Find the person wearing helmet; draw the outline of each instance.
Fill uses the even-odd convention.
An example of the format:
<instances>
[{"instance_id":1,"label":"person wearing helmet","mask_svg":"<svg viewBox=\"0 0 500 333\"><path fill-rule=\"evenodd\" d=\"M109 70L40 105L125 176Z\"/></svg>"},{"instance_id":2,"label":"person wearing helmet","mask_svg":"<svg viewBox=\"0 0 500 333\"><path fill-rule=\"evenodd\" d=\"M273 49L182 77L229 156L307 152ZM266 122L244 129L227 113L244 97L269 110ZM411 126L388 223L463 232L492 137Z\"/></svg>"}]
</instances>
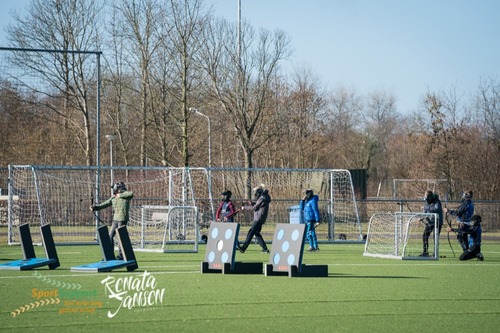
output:
<instances>
[{"instance_id":1,"label":"person wearing helmet","mask_svg":"<svg viewBox=\"0 0 500 333\"><path fill-rule=\"evenodd\" d=\"M458 222L459 227L457 233L457 238L463 250L466 251L469 247L469 241L468 236L470 233L468 232L472 225L471 223L471 219L474 214L474 205L472 201L473 193L470 189L462 192L462 201L458 208L454 210L449 210L446 208L442 209L446 213L456 217ZM452 228L448 226L447 230L448 232L453 231L457 231Z\"/></svg>"},{"instance_id":2,"label":"person wearing helmet","mask_svg":"<svg viewBox=\"0 0 500 333\"><path fill-rule=\"evenodd\" d=\"M112 206L113 212L113 217L112 224L109 236L110 236L111 242L113 244L115 234L117 228L127 224L129 220L129 214L130 202L133 197L133 192L127 190L126 185L122 182L118 182L112 185L113 192L113 196L107 200L99 204L91 206L91 211L96 211ZM123 260L123 256L121 247L119 247L119 251L116 260Z\"/></svg>"},{"instance_id":3,"label":"person wearing helmet","mask_svg":"<svg viewBox=\"0 0 500 333\"><path fill-rule=\"evenodd\" d=\"M253 210L254 214L253 221L249 230L245 242L241 245L238 243L237 249L242 253L245 252L254 236L259 244L262 248L262 253L269 253L267 246L260 232L261 232L263 224L266 222L268 214L271 198L267 190L263 184L259 186L254 188L253 192L254 200L249 203L249 205L242 206L240 210Z\"/></svg>"},{"instance_id":4,"label":"person wearing helmet","mask_svg":"<svg viewBox=\"0 0 500 333\"><path fill-rule=\"evenodd\" d=\"M482 219L480 215L473 215L471 218L471 222L470 226L465 228L463 227L456 229L448 227L449 231L453 231L457 233L457 237L460 237L469 235L468 246L459 257L460 261L469 260L475 258L483 262L484 258L481 252L481 238L482 230L481 225Z\"/></svg>"},{"instance_id":5,"label":"person wearing helmet","mask_svg":"<svg viewBox=\"0 0 500 333\"><path fill-rule=\"evenodd\" d=\"M219 222L234 222L234 216L236 212L233 202L231 200L232 192L228 190L225 191L221 193L222 197L222 200L219 205L216 212L216 221Z\"/></svg>"},{"instance_id":6,"label":"person wearing helmet","mask_svg":"<svg viewBox=\"0 0 500 333\"><path fill-rule=\"evenodd\" d=\"M438 214L438 235L435 235L437 238L441 231L443 223L443 211L442 204L439 198L438 194L434 193L430 190L427 190L425 194L425 200L424 209L423 209L425 213L433 213ZM430 235L434 230L436 221L429 219L425 222L425 226L422 237L423 243L423 252L419 255L425 258L429 256L428 250L429 244L428 242Z\"/></svg>"},{"instance_id":7,"label":"person wearing helmet","mask_svg":"<svg viewBox=\"0 0 500 333\"><path fill-rule=\"evenodd\" d=\"M299 203L300 207L304 214L304 220L306 224L306 236L310 246L308 251L313 252L318 252L319 250L316 232L315 233L315 228L320 221L320 217L318 205L319 198L318 195L314 195L313 189L308 189L303 193L305 194L303 198Z\"/></svg>"}]
</instances>

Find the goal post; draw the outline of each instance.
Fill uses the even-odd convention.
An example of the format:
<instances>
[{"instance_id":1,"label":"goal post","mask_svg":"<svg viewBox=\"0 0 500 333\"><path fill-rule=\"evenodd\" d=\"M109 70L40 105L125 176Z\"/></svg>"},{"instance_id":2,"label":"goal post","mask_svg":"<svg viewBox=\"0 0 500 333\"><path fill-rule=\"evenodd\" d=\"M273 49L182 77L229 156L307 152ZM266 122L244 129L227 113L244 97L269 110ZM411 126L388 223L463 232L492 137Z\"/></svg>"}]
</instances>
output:
<instances>
[{"instance_id":1,"label":"goal post","mask_svg":"<svg viewBox=\"0 0 500 333\"><path fill-rule=\"evenodd\" d=\"M150 252L197 252L199 236L198 227L198 210L196 206L166 206L145 205L138 207L132 207L130 211L130 221L128 225L129 234L133 240L134 250Z\"/></svg>"},{"instance_id":2,"label":"goal post","mask_svg":"<svg viewBox=\"0 0 500 333\"><path fill-rule=\"evenodd\" d=\"M101 220L109 225L112 220L112 209L103 209L93 213L89 208L92 204L97 204L111 198L110 185L112 181L123 181L134 196L130 208L130 227L138 230L132 230L131 241L135 244L141 244L141 237L149 237L148 242L157 244L157 250L184 247L189 242L177 242L176 237L185 237L180 223L179 232L175 235L173 222L166 222L160 225L162 214L177 214L178 210L164 207L197 207L196 227L192 227L192 217L188 217L189 239L195 242L199 240L193 234L195 228L207 227L215 218L215 210L219 203L219 193L231 189L233 202L238 205L251 199L251 188L264 183L272 198L268 218L263 232L270 237L277 223L289 223L290 207L296 206L303 197L304 189L311 188L319 196L320 224L316 230L319 242L364 242L351 172L343 169L213 168L117 166L57 166L35 165L9 165L9 212L8 217L9 229L8 244L19 243L18 225L27 223L34 227L51 223L55 244L97 244L96 229ZM245 226L252 222L251 212L241 212L235 216L235 220ZM151 235L140 229L145 225L165 236L165 240L151 240ZM145 219L141 214L153 214L156 208L156 214ZM181 214L190 215L192 210L184 209ZM33 235L35 241L41 241L37 235ZM144 248L147 242L144 238Z\"/></svg>"},{"instance_id":3,"label":"goal post","mask_svg":"<svg viewBox=\"0 0 500 333\"><path fill-rule=\"evenodd\" d=\"M383 258L411 260L437 260L439 257L439 222L437 214L430 213L393 212L395 213L376 213L370 218L364 252L364 256ZM423 251L423 235L426 225L435 227L429 237L428 255L422 255Z\"/></svg>"}]
</instances>

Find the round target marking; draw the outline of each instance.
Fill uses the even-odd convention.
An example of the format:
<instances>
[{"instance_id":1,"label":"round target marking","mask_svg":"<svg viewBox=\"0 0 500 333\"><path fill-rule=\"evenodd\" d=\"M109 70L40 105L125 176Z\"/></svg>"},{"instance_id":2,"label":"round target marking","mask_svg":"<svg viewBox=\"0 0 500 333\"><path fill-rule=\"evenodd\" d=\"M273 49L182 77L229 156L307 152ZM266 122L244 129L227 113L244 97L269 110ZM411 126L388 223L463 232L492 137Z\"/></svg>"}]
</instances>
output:
<instances>
[{"instance_id":1,"label":"round target marking","mask_svg":"<svg viewBox=\"0 0 500 333\"><path fill-rule=\"evenodd\" d=\"M222 250L224 246L224 242L223 240L219 240L217 243L217 250L220 251Z\"/></svg>"},{"instance_id":2,"label":"round target marking","mask_svg":"<svg viewBox=\"0 0 500 333\"><path fill-rule=\"evenodd\" d=\"M233 231L230 229L226 229L225 235L225 239L228 240L230 239L233 234Z\"/></svg>"},{"instance_id":3,"label":"round target marking","mask_svg":"<svg viewBox=\"0 0 500 333\"><path fill-rule=\"evenodd\" d=\"M276 253L273 257L273 264L277 265L277 263L278 265L281 259L281 257L279 253Z\"/></svg>"},{"instance_id":4,"label":"round target marking","mask_svg":"<svg viewBox=\"0 0 500 333\"><path fill-rule=\"evenodd\" d=\"M229 258L229 256L228 252L223 252L222 256L221 257L221 261L224 263L228 262Z\"/></svg>"},{"instance_id":5,"label":"round target marking","mask_svg":"<svg viewBox=\"0 0 500 333\"><path fill-rule=\"evenodd\" d=\"M218 236L219 231L218 228L213 228L211 235L212 239L216 239Z\"/></svg>"},{"instance_id":6,"label":"round target marking","mask_svg":"<svg viewBox=\"0 0 500 333\"><path fill-rule=\"evenodd\" d=\"M208 256L209 263L210 262L214 262L215 258L215 252L213 251L211 251Z\"/></svg>"},{"instance_id":7,"label":"round target marking","mask_svg":"<svg viewBox=\"0 0 500 333\"><path fill-rule=\"evenodd\" d=\"M288 241L284 241L281 248L282 250L282 252L286 252L288 251L290 247L290 243Z\"/></svg>"},{"instance_id":8,"label":"round target marking","mask_svg":"<svg viewBox=\"0 0 500 333\"><path fill-rule=\"evenodd\" d=\"M293 241L297 241L299 237L299 230L295 229L292 233L291 237Z\"/></svg>"},{"instance_id":9,"label":"round target marking","mask_svg":"<svg viewBox=\"0 0 500 333\"><path fill-rule=\"evenodd\" d=\"M277 234L277 238L278 240L282 240L284 236L284 232L285 233L283 229L280 229Z\"/></svg>"},{"instance_id":10,"label":"round target marking","mask_svg":"<svg viewBox=\"0 0 500 333\"><path fill-rule=\"evenodd\" d=\"M293 265L295 261L295 256L293 253L289 255L287 259L288 265Z\"/></svg>"}]
</instances>

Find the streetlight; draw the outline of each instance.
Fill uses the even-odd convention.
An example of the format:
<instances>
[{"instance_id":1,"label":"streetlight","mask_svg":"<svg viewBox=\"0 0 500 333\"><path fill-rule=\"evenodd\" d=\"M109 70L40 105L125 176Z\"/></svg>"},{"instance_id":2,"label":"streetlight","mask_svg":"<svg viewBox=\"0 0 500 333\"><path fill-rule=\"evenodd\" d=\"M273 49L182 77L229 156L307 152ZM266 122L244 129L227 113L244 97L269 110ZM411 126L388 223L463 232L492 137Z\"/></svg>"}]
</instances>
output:
<instances>
[{"instance_id":1,"label":"streetlight","mask_svg":"<svg viewBox=\"0 0 500 333\"><path fill-rule=\"evenodd\" d=\"M211 152L211 129L210 118L206 115L199 111L198 109L194 108L189 108L189 111L193 112L197 114L206 118L208 122L208 163L210 169L212 165Z\"/></svg>"},{"instance_id":2,"label":"streetlight","mask_svg":"<svg viewBox=\"0 0 500 333\"><path fill-rule=\"evenodd\" d=\"M214 209L213 205L212 194L211 196L212 191L211 172L212 161L211 160L211 129L210 118L195 108L190 107L189 110L190 111L195 113L206 118L208 122L208 162L209 166L208 171L208 178L209 196L212 215L212 219L215 219Z\"/></svg>"},{"instance_id":3,"label":"streetlight","mask_svg":"<svg viewBox=\"0 0 500 333\"><path fill-rule=\"evenodd\" d=\"M110 165L111 169L110 172L111 182L111 186L115 185L114 184L114 180L113 163L113 141L116 137L116 135L114 134L109 134L104 137L109 140L110 144ZM113 189L111 189L111 192L113 196Z\"/></svg>"}]
</instances>

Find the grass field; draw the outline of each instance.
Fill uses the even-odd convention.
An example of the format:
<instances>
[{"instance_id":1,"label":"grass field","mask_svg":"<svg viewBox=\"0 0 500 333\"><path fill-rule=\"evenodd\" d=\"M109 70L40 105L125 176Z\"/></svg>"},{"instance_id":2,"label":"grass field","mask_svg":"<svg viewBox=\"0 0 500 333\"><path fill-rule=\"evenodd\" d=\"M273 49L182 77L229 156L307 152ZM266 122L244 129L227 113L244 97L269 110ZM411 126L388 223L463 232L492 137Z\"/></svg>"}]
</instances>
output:
<instances>
[{"instance_id":1,"label":"grass field","mask_svg":"<svg viewBox=\"0 0 500 333\"><path fill-rule=\"evenodd\" d=\"M329 264L328 278L291 278L283 276L200 274L200 262L204 260L205 246L201 245L199 253L183 254L169 254L135 252L140 268L133 273L122 269L109 273L74 273L69 267L101 260L100 249L96 246L61 246L57 248L62 266L54 270L40 269L29 271L0 271L1 300L0 305L0 332L263 332L418 332L422 331L443 332L496 332L500 326L500 241L483 243L484 261L461 262L452 255L447 243L441 243L441 254L447 257L436 261L408 261L362 257L363 244L322 244L320 253L305 253L303 259L304 264ZM236 260L246 262L268 262L270 255L260 254L258 245L251 245L245 254L237 253ZM0 245L0 263L22 258L21 247ZM111 298L110 290L143 296L135 305ZM36 247L37 257L44 257L43 248ZM455 253L460 248L454 243ZM108 318L108 312L116 315Z\"/></svg>"}]
</instances>

